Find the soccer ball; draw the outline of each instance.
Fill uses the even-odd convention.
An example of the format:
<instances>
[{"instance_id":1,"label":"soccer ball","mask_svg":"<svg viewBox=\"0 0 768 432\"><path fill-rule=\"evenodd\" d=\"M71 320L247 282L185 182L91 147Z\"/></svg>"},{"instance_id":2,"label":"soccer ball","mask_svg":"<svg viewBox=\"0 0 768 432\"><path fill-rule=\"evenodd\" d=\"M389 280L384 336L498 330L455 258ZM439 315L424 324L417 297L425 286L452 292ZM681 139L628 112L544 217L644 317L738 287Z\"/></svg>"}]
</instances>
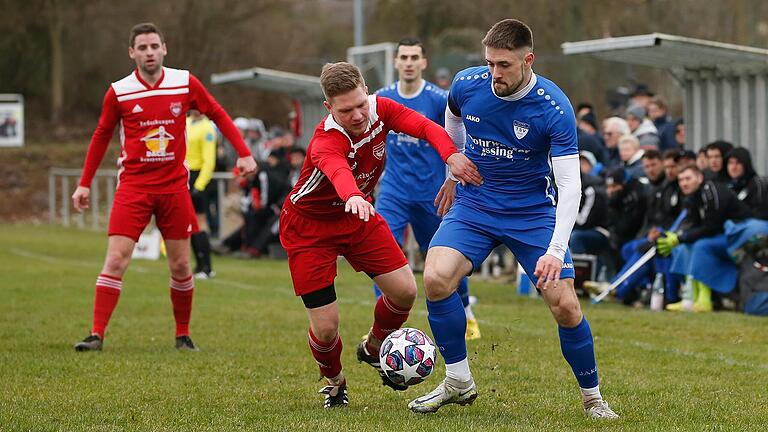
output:
<instances>
[{"instance_id":1,"label":"soccer ball","mask_svg":"<svg viewBox=\"0 0 768 432\"><path fill-rule=\"evenodd\" d=\"M419 329L411 328L402 328L388 335L382 343L379 354L380 366L390 380L396 384L411 386L422 382L433 372L436 359L436 348L428 336Z\"/></svg>"}]
</instances>

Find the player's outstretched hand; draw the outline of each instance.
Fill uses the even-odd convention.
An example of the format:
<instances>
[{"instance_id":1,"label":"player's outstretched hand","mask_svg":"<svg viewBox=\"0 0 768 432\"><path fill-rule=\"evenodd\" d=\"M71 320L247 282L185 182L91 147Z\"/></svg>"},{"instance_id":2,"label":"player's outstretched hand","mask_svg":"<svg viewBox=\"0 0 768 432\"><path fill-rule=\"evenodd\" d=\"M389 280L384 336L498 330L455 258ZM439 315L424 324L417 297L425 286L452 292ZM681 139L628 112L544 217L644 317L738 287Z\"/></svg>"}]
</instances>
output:
<instances>
[{"instance_id":1,"label":"player's outstretched hand","mask_svg":"<svg viewBox=\"0 0 768 432\"><path fill-rule=\"evenodd\" d=\"M451 174L456 178L464 185L468 183L479 186L483 183L482 177L478 171L476 165L471 161L462 153L455 153L448 157L446 162L449 167Z\"/></svg>"},{"instance_id":2,"label":"player's outstretched hand","mask_svg":"<svg viewBox=\"0 0 768 432\"><path fill-rule=\"evenodd\" d=\"M90 188L78 186L72 196L73 205L75 209L79 212L81 212L85 209L89 208L89 204Z\"/></svg>"},{"instance_id":3,"label":"player's outstretched hand","mask_svg":"<svg viewBox=\"0 0 768 432\"><path fill-rule=\"evenodd\" d=\"M448 178L446 178L437 195L434 201L434 205L438 207L437 212L438 216L443 217L451 207L455 199L456 182Z\"/></svg>"},{"instance_id":4,"label":"player's outstretched hand","mask_svg":"<svg viewBox=\"0 0 768 432\"><path fill-rule=\"evenodd\" d=\"M559 280L563 262L551 255L545 254L538 259L534 274L538 279L537 288L541 290L545 290L556 287L557 281Z\"/></svg>"},{"instance_id":5,"label":"player's outstretched hand","mask_svg":"<svg viewBox=\"0 0 768 432\"><path fill-rule=\"evenodd\" d=\"M375 214L375 210L372 204L362 197L363 196L356 195L349 198L346 203L345 208L345 212L350 212L357 215L362 220L366 222Z\"/></svg>"},{"instance_id":6,"label":"player's outstretched hand","mask_svg":"<svg viewBox=\"0 0 768 432\"><path fill-rule=\"evenodd\" d=\"M236 163L236 167L238 168L240 177L244 177L254 172L257 170L258 166L256 162L252 156L247 156L245 157L241 157L237 159Z\"/></svg>"}]
</instances>

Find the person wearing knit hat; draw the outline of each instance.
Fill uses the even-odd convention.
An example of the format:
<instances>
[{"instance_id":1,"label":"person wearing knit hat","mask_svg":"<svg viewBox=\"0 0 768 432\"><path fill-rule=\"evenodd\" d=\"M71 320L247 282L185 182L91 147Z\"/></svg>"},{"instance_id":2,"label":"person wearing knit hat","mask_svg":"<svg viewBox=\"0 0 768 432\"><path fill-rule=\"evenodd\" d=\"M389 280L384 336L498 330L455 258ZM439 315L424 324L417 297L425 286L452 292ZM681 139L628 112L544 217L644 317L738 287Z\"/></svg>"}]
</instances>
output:
<instances>
[{"instance_id":1,"label":"person wearing knit hat","mask_svg":"<svg viewBox=\"0 0 768 432\"><path fill-rule=\"evenodd\" d=\"M644 106L638 105L631 105L626 109L624 117L628 124L632 133L638 140L641 148L646 149L658 149L659 143L658 130L651 120L647 118L647 112Z\"/></svg>"}]
</instances>

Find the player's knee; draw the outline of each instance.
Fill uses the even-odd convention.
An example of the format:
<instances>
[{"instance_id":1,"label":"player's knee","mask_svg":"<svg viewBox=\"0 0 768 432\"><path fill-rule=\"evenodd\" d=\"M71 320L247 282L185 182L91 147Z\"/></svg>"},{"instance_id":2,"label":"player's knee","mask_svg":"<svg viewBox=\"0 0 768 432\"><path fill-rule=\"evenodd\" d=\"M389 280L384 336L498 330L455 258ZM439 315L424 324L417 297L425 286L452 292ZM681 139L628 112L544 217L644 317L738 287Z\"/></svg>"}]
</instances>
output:
<instances>
[{"instance_id":1,"label":"player's knee","mask_svg":"<svg viewBox=\"0 0 768 432\"><path fill-rule=\"evenodd\" d=\"M169 267L171 274L175 277L185 277L189 275L191 271L188 257L181 256L183 257L169 258Z\"/></svg>"},{"instance_id":2,"label":"player's knee","mask_svg":"<svg viewBox=\"0 0 768 432\"><path fill-rule=\"evenodd\" d=\"M402 290L398 295L398 299L396 300L396 304L401 307L410 309L413 305L416 299L417 295L417 286L414 279L409 283L405 284Z\"/></svg>"},{"instance_id":3,"label":"player's knee","mask_svg":"<svg viewBox=\"0 0 768 432\"><path fill-rule=\"evenodd\" d=\"M571 298L570 296L562 296L558 301L551 304L550 309L553 315L560 326L567 327L574 327L579 324L581 317L581 310L578 301L575 297Z\"/></svg>"},{"instance_id":4,"label":"player's knee","mask_svg":"<svg viewBox=\"0 0 768 432\"><path fill-rule=\"evenodd\" d=\"M424 283L426 295L429 300L437 300L445 298L452 293L453 288L450 283L450 275L446 274L438 269L427 267L424 272Z\"/></svg>"},{"instance_id":5,"label":"player's knee","mask_svg":"<svg viewBox=\"0 0 768 432\"><path fill-rule=\"evenodd\" d=\"M119 251L111 251L107 253L107 254L104 266L104 272L108 274L118 275L122 275L127 268L130 261L130 255L125 254Z\"/></svg>"},{"instance_id":6,"label":"player's knee","mask_svg":"<svg viewBox=\"0 0 768 432\"><path fill-rule=\"evenodd\" d=\"M339 321L338 318L332 319L324 320L320 322L313 323L313 327L312 331L316 338L323 342L329 342L333 340L336 336L338 332Z\"/></svg>"}]
</instances>

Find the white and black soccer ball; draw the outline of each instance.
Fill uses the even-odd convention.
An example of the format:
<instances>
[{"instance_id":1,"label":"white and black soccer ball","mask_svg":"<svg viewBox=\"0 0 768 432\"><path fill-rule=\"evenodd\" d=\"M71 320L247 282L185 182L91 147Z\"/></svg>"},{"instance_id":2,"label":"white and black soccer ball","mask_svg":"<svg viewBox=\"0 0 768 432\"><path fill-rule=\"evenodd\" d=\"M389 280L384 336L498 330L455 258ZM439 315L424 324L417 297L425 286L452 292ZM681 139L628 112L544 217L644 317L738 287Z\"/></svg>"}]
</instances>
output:
<instances>
[{"instance_id":1,"label":"white and black soccer ball","mask_svg":"<svg viewBox=\"0 0 768 432\"><path fill-rule=\"evenodd\" d=\"M421 383L433 372L436 361L436 350L435 346L427 335L419 329L411 328L402 328L388 335L382 343L379 354L380 366L393 383L409 386Z\"/></svg>"}]
</instances>

